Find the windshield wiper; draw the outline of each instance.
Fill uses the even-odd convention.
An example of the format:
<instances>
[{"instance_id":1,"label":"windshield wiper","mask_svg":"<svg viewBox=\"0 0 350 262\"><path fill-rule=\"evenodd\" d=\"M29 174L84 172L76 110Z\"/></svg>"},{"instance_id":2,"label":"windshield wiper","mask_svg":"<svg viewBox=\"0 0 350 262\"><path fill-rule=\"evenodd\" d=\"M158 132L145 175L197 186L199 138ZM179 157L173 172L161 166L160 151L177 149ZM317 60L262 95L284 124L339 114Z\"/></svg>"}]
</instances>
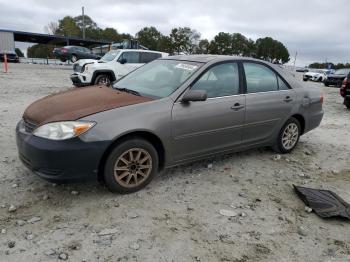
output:
<instances>
[{"instance_id":1,"label":"windshield wiper","mask_svg":"<svg viewBox=\"0 0 350 262\"><path fill-rule=\"evenodd\" d=\"M142 95L138 92L137 91L125 88L121 88L115 87L116 90L117 88L117 90L133 94L139 96L140 96Z\"/></svg>"}]
</instances>

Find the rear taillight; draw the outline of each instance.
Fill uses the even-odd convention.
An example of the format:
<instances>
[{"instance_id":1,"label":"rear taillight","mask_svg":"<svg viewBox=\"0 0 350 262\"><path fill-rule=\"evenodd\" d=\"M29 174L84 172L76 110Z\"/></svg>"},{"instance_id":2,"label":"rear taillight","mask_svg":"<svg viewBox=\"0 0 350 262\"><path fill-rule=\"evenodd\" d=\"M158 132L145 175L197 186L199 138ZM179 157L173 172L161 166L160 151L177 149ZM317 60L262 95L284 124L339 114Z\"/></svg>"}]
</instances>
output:
<instances>
[{"instance_id":1,"label":"rear taillight","mask_svg":"<svg viewBox=\"0 0 350 262\"><path fill-rule=\"evenodd\" d=\"M324 100L324 94L322 92L320 99L321 104L323 104Z\"/></svg>"},{"instance_id":2,"label":"rear taillight","mask_svg":"<svg viewBox=\"0 0 350 262\"><path fill-rule=\"evenodd\" d=\"M348 85L348 81L347 78L345 78L342 83L340 90L340 95L344 97L345 95L346 86Z\"/></svg>"},{"instance_id":3,"label":"rear taillight","mask_svg":"<svg viewBox=\"0 0 350 262\"><path fill-rule=\"evenodd\" d=\"M61 48L61 52L63 53L67 53L68 50L65 48Z\"/></svg>"}]
</instances>

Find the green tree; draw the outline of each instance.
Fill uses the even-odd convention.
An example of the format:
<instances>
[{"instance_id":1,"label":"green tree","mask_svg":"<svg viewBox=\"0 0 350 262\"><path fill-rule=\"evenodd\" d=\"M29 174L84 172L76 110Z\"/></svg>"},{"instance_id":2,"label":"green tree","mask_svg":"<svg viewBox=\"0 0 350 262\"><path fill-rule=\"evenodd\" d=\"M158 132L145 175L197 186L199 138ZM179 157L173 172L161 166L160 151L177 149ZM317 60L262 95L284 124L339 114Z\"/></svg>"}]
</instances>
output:
<instances>
[{"instance_id":1,"label":"green tree","mask_svg":"<svg viewBox=\"0 0 350 262\"><path fill-rule=\"evenodd\" d=\"M54 47L53 45L43 44L36 44L27 48L27 57L30 58L54 58L53 55L52 50L53 52Z\"/></svg>"},{"instance_id":2,"label":"green tree","mask_svg":"<svg viewBox=\"0 0 350 262\"><path fill-rule=\"evenodd\" d=\"M172 54L174 53L174 49L170 38L169 36L161 36L158 47L158 51L166 52L167 53Z\"/></svg>"},{"instance_id":3,"label":"green tree","mask_svg":"<svg viewBox=\"0 0 350 262\"><path fill-rule=\"evenodd\" d=\"M85 36L86 38L95 39L100 39L101 37L101 29L98 27L96 22L92 20L89 16L85 15L84 14L84 24L83 22L83 16L81 15L74 17L73 19L77 27L79 27L81 33L81 37L83 37L83 27L86 27L85 28Z\"/></svg>"},{"instance_id":4,"label":"green tree","mask_svg":"<svg viewBox=\"0 0 350 262\"><path fill-rule=\"evenodd\" d=\"M84 21L85 29L98 29L97 23L91 19L91 17L84 15ZM73 19L75 23L80 29L82 32L83 28L83 16L81 15L74 17Z\"/></svg>"},{"instance_id":5,"label":"green tree","mask_svg":"<svg viewBox=\"0 0 350 262\"><path fill-rule=\"evenodd\" d=\"M256 45L254 40L250 39L248 39L247 46L247 47L244 51L243 56L251 57L255 57L256 55Z\"/></svg>"},{"instance_id":6,"label":"green tree","mask_svg":"<svg viewBox=\"0 0 350 262\"><path fill-rule=\"evenodd\" d=\"M190 29L192 28L186 27L181 27L177 28L173 28L171 31L170 36L169 35L172 45L174 54L175 53L191 53L194 51L196 44L196 40L197 42L200 36L200 34L195 30Z\"/></svg>"},{"instance_id":7,"label":"green tree","mask_svg":"<svg viewBox=\"0 0 350 262\"><path fill-rule=\"evenodd\" d=\"M246 38L245 36L239 33L235 33L231 35L232 39L232 54L234 55L251 57L254 56L255 50L255 42L251 39Z\"/></svg>"},{"instance_id":8,"label":"green tree","mask_svg":"<svg viewBox=\"0 0 350 262\"><path fill-rule=\"evenodd\" d=\"M82 32L81 31L79 25L78 27L73 17L69 16L65 16L63 19L59 20L58 25L56 32L56 34L64 36L70 36L81 37Z\"/></svg>"},{"instance_id":9,"label":"green tree","mask_svg":"<svg viewBox=\"0 0 350 262\"><path fill-rule=\"evenodd\" d=\"M112 28L106 28L101 31L101 39L111 41L119 41L121 40L121 36L120 35L117 31L116 29Z\"/></svg>"},{"instance_id":10,"label":"green tree","mask_svg":"<svg viewBox=\"0 0 350 262\"><path fill-rule=\"evenodd\" d=\"M256 56L257 58L269 61L273 63L279 63L283 64L289 61L290 60L289 53L286 47L280 42L271 38L272 37L264 37L266 38L261 38L257 39L256 44Z\"/></svg>"},{"instance_id":11,"label":"green tree","mask_svg":"<svg viewBox=\"0 0 350 262\"><path fill-rule=\"evenodd\" d=\"M210 44L208 40L207 39L203 39L199 41L198 48L196 49L196 53L199 54L208 54L209 52L209 48Z\"/></svg>"},{"instance_id":12,"label":"green tree","mask_svg":"<svg viewBox=\"0 0 350 262\"><path fill-rule=\"evenodd\" d=\"M209 49L211 54L227 55L231 55L232 53L232 38L231 34L222 32L219 32L210 43Z\"/></svg>"},{"instance_id":13,"label":"green tree","mask_svg":"<svg viewBox=\"0 0 350 262\"><path fill-rule=\"evenodd\" d=\"M152 26L153 27L145 27L139 31L136 35L136 37L139 43L144 46L152 50L158 50L160 45L160 41L163 36L162 35L156 28Z\"/></svg>"}]
</instances>

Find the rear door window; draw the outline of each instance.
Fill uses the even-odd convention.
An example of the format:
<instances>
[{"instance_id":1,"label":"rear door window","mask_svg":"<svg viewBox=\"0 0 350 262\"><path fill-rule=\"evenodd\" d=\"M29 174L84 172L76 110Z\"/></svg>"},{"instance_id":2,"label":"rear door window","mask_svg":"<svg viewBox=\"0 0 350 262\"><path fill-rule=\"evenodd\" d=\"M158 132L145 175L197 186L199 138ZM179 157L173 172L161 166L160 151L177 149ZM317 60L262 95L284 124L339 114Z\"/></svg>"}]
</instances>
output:
<instances>
[{"instance_id":1,"label":"rear door window","mask_svg":"<svg viewBox=\"0 0 350 262\"><path fill-rule=\"evenodd\" d=\"M140 55L140 63L147 63L152 61L161 57L161 54L157 53L145 52L141 52Z\"/></svg>"},{"instance_id":2,"label":"rear door window","mask_svg":"<svg viewBox=\"0 0 350 262\"><path fill-rule=\"evenodd\" d=\"M118 61L122 61L120 60L124 59L126 60L126 63L140 63L140 52L123 52L121 56L119 57Z\"/></svg>"},{"instance_id":3,"label":"rear door window","mask_svg":"<svg viewBox=\"0 0 350 262\"><path fill-rule=\"evenodd\" d=\"M272 70L265 66L261 64L249 62L244 62L243 64L245 73L247 90L247 93L256 93L263 92L276 91L280 88L278 88L277 76Z\"/></svg>"}]
</instances>

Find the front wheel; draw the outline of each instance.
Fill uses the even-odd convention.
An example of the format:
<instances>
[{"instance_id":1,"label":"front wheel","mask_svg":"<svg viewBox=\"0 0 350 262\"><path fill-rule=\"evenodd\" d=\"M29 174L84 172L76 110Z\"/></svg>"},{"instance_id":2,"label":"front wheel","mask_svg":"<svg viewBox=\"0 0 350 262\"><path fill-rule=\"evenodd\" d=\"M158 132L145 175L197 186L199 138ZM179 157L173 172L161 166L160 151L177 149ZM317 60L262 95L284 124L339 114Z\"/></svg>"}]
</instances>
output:
<instances>
[{"instance_id":1,"label":"front wheel","mask_svg":"<svg viewBox=\"0 0 350 262\"><path fill-rule=\"evenodd\" d=\"M290 153L296 146L299 140L301 132L301 129L299 121L293 117L292 117L285 123L281 129L279 134L275 145L274 148L277 152L284 154L286 153Z\"/></svg>"},{"instance_id":2,"label":"front wheel","mask_svg":"<svg viewBox=\"0 0 350 262\"><path fill-rule=\"evenodd\" d=\"M143 188L150 183L153 178L157 173L158 169L158 155L153 145L147 141L141 138L132 138L121 143L111 152L107 159L104 170L104 180L108 189L112 192L115 192L123 194L132 193L137 191Z\"/></svg>"},{"instance_id":3,"label":"front wheel","mask_svg":"<svg viewBox=\"0 0 350 262\"><path fill-rule=\"evenodd\" d=\"M110 86L111 84L111 80L109 75L102 74L97 76L94 82L95 85L101 85Z\"/></svg>"}]
</instances>

